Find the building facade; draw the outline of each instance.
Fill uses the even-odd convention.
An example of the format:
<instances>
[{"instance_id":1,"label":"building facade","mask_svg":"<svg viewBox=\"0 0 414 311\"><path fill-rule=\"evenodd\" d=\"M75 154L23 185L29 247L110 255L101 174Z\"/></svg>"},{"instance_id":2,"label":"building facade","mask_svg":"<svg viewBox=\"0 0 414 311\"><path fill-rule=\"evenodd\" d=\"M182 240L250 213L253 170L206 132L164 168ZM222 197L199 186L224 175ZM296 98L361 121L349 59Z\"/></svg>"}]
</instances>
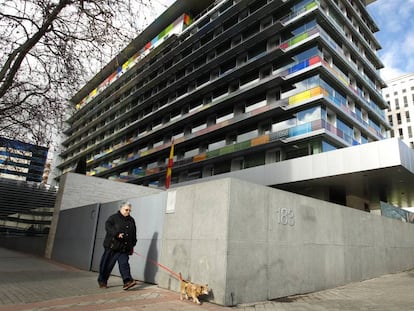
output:
<instances>
[{"instance_id":1,"label":"building facade","mask_svg":"<svg viewBox=\"0 0 414 311\"><path fill-rule=\"evenodd\" d=\"M388 103L389 107L387 111L387 115L389 123L392 127L389 137L395 137L399 138L412 148L414 148L414 143L413 130L414 124L411 119L411 116L414 116L414 74L409 74L387 81L387 87L383 89L383 94Z\"/></svg>"},{"instance_id":2,"label":"building facade","mask_svg":"<svg viewBox=\"0 0 414 311\"><path fill-rule=\"evenodd\" d=\"M34 182L42 182L42 176L43 176L47 158L48 148L15 140L12 140L0 137L0 178L4 178L11 179Z\"/></svg>"},{"instance_id":3,"label":"building facade","mask_svg":"<svg viewBox=\"0 0 414 311\"><path fill-rule=\"evenodd\" d=\"M384 110L389 107L380 92L385 85L379 74L379 69L383 66L376 52L381 47L373 34L379 30L365 8L372 1L352 0L234 0L212 1L182 0L175 3L129 45L71 99L77 110L69 120L58 167L62 173L73 171L84 163L88 175L143 185L164 188L171 143L175 146L171 186L210 177L284 161L384 139L390 128Z\"/></svg>"}]
</instances>

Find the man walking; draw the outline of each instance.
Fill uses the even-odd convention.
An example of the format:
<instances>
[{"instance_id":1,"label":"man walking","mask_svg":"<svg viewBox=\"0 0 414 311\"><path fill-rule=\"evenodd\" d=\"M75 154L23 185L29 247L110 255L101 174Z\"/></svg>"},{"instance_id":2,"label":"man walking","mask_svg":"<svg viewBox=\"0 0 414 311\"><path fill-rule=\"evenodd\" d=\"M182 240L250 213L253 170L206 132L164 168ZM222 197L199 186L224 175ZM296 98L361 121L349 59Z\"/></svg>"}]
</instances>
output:
<instances>
[{"instance_id":1,"label":"man walking","mask_svg":"<svg viewBox=\"0 0 414 311\"><path fill-rule=\"evenodd\" d=\"M135 246L137 241L136 234L136 227L135 222L132 216L130 216L131 210L131 204L128 202L123 202L120 207L119 211L108 218L105 224L106 234L103 245L105 249L101 259L98 280L99 288L107 288L107 282L116 262L118 262L119 270L124 284L122 289L127 290L138 283L131 277L129 261L129 255L132 255L134 246Z\"/></svg>"}]
</instances>

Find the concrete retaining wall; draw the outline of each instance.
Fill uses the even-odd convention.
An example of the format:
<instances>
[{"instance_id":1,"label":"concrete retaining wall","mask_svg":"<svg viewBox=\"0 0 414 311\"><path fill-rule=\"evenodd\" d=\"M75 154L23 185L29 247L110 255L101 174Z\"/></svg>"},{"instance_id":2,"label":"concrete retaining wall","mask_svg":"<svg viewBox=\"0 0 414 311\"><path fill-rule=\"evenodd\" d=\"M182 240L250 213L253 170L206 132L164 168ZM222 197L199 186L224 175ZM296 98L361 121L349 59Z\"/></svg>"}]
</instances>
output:
<instances>
[{"instance_id":1,"label":"concrete retaining wall","mask_svg":"<svg viewBox=\"0 0 414 311\"><path fill-rule=\"evenodd\" d=\"M311 198L234 179L223 179L177 188L168 192L167 207L164 223L160 262L175 271L182 273L184 277L198 283L208 283L212 290L211 301L226 306L265 300L330 288L347 283L371 278L385 274L401 271L414 267L414 226L394 220ZM159 286L178 291L179 282L165 272L158 277Z\"/></svg>"},{"instance_id":2,"label":"concrete retaining wall","mask_svg":"<svg viewBox=\"0 0 414 311\"><path fill-rule=\"evenodd\" d=\"M91 204L109 202L126 199L133 197L138 197L162 192L162 190L146 187L130 184L112 181L102 178L88 176L72 173L67 173L62 176L60 182L56 200L52 222L46 247L45 256L51 259L57 224L58 224L59 211L87 205Z\"/></svg>"}]
</instances>

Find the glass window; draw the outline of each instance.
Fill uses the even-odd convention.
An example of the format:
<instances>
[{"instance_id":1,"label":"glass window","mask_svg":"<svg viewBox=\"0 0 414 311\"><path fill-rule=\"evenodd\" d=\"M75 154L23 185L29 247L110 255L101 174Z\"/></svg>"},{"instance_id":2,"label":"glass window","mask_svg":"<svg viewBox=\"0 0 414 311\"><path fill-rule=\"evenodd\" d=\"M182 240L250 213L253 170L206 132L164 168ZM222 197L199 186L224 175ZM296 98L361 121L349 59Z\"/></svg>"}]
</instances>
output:
<instances>
[{"instance_id":1,"label":"glass window","mask_svg":"<svg viewBox=\"0 0 414 311\"><path fill-rule=\"evenodd\" d=\"M241 142L249 140L257 137L258 135L258 131L257 129L248 132L237 135L237 142Z\"/></svg>"},{"instance_id":2,"label":"glass window","mask_svg":"<svg viewBox=\"0 0 414 311\"><path fill-rule=\"evenodd\" d=\"M266 106L267 102L268 101L264 100L263 101L255 103L251 105L250 106L246 105L245 112L247 113L256 109Z\"/></svg>"},{"instance_id":3,"label":"glass window","mask_svg":"<svg viewBox=\"0 0 414 311\"><path fill-rule=\"evenodd\" d=\"M315 107L313 107L309 109L302 111L298 112L296 115L297 119L297 123L300 124L307 123L312 121L321 119L321 107L319 106Z\"/></svg>"},{"instance_id":4,"label":"glass window","mask_svg":"<svg viewBox=\"0 0 414 311\"><path fill-rule=\"evenodd\" d=\"M317 47L313 47L309 49L294 56L294 59L298 62L309 59L311 57L319 54L319 51Z\"/></svg>"},{"instance_id":5,"label":"glass window","mask_svg":"<svg viewBox=\"0 0 414 311\"><path fill-rule=\"evenodd\" d=\"M392 116L390 114L388 117L389 124L392 126L393 126Z\"/></svg>"},{"instance_id":6,"label":"glass window","mask_svg":"<svg viewBox=\"0 0 414 311\"><path fill-rule=\"evenodd\" d=\"M314 2L314 0L303 0L298 3L294 5L293 5L291 10L292 12L296 12L303 9L303 7L304 7L308 4L312 2Z\"/></svg>"},{"instance_id":7,"label":"glass window","mask_svg":"<svg viewBox=\"0 0 414 311\"><path fill-rule=\"evenodd\" d=\"M320 85L321 83L321 79L320 81L319 75L317 75L307 79L294 84L293 89L284 93L281 94L281 99L289 98L291 96L299 93L306 90Z\"/></svg>"},{"instance_id":8,"label":"glass window","mask_svg":"<svg viewBox=\"0 0 414 311\"><path fill-rule=\"evenodd\" d=\"M281 130L283 130L287 128L292 127L296 125L296 119L294 118L287 120L273 124L272 125L272 132L277 132Z\"/></svg>"},{"instance_id":9,"label":"glass window","mask_svg":"<svg viewBox=\"0 0 414 311\"><path fill-rule=\"evenodd\" d=\"M199 154L199 150L198 148L194 148L196 149L190 150L185 152L184 157L185 158L189 158Z\"/></svg>"},{"instance_id":10,"label":"glass window","mask_svg":"<svg viewBox=\"0 0 414 311\"><path fill-rule=\"evenodd\" d=\"M265 163L265 153L263 152L259 152L261 153L253 154L245 156L244 161L245 168L253 167L255 166L264 165Z\"/></svg>"},{"instance_id":11,"label":"glass window","mask_svg":"<svg viewBox=\"0 0 414 311\"><path fill-rule=\"evenodd\" d=\"M337 128L340 130L349 138L349 137L353 137L353 131L352 127L351 127L344 122L340 119L338 117L337 122Z\"/></svg>"},{"instance_id":12,"label":"glass window","mask_svg":"<svg viewBox=\"0 0 414 311\"><path fill-rule=\"evenodd\" d=\"M217 118L216 123L220 123L233 118L234 117L234 113L233 112L228 114Z\"/></svg>"},{"instance_id":13,"label":"glass window","mask_svg":"<svg viewBox=\"0 0 414 311\"><path fill-rule=\"evenodd\" d=\"M325 141L322 141L322 151L325 152L330 151L338 149L329 143Z\"/></svg>"},{"instance_id":14,"label":"glass window","mask_svg":"<svg viewBox=\"0 0 414 311\"><path fill-rule=\"evenodd\" d=\"M197 125L192 128L192 133L196 133L196 132L201 130L207 128L207 124L206 123L202 123L204 124Z\"/></svg>"},{"instance_id":15,"label":"glass window","mask_svg":"<svg viewBox=\"0 0 414 311\"><path fill-rule=\"evenodd\" d=\"M208 145L208 150L210 151L218 149L222 147L226 146L226 141L224 140L220 140L222 141L215 142Z\"/></svg>"},{"instance_id":16,"label":"glass window","mask_svg":"<svg viewBox=\"0 0 414 311\"><path fill-rule=\"evenodd\" d=\"M370 122L368 122L370 126L374 128L379 134L381 131L379 124L371 120L368 121Z\"/></svg>"},{"instance_id":17,"label":"glass window","mask_svg":"<svg viewBox=\"0 0 414 311\"><path fill-rule=\"evenodd\" d=\"M303 25L292 31L292 32L295 36L304 32L316 26L316 21L314 20L311 21Z\"/></svg>"}]
</instances>

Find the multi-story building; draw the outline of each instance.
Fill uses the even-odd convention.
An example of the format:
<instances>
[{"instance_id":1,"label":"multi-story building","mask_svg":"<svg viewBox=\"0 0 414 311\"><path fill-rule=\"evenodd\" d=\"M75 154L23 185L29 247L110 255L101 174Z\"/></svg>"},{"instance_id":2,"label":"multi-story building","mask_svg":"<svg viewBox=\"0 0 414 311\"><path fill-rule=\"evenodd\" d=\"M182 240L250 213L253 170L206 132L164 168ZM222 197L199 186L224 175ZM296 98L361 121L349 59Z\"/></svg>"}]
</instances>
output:
<instances>
[{"instance_id":1,"label":"multi-story building","mask_svg":"<svg viewBox=\"0 0 414 311\"><path fill-rule=\"evenodd\" d=\"M384 109L389 107L380 92L385 85L378 72L382 65L376 51L381 47L373 34L379 30L365 8L372 0L232 0L214 1L182 0L176 2L133 41L71 99L77 110L69 120L59 166L62 173L74 170L77 165L86 162L86 170L89 175L138 184L164 187L168 159L172 140L175 147L172 185L235 172L248 174L250 169L334 150L384 139L389 128ZM277 183L262 178L259 182L272 186Z\"/></svg>"},{"instance_id":2,"label":"multi-story building","mask_svg":"<svg viewBox=\"0 0 414 311\"><path fill-rule=\"evenodd\" d=\"M389 124L393 127L390 131L390 137L397 137L404 141L408 145L412 148L414 148L413 126L414 126L410 116L414 116L414 74L410 74L398 77L388 81L387 82L388 87L383 90L383 94L389 105L387 113Z\"/></svg>"},{"instance_id":3,"label":"multi-story building","mask_svg":"<svg viewBox=\"0 0 414 311\"><path fill-rule=\"evenodd\" d=\"M48 152L48 148L19 141L7 139L3 137L0 137L0 177L5 178L26 181L41 182L45 167Z\"/></svg>"}]
</instances>

